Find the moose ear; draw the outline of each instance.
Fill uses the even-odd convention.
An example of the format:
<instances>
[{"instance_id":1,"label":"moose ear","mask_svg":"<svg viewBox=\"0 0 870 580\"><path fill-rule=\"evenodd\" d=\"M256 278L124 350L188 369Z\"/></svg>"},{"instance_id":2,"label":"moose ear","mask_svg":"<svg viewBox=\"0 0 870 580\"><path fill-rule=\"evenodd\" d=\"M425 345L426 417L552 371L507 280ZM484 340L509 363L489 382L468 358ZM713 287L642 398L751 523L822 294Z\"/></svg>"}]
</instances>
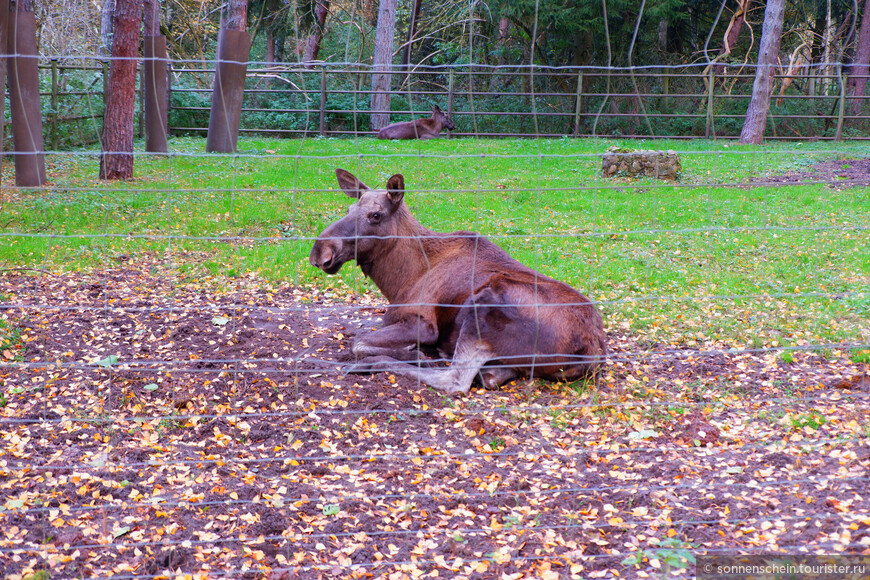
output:
<instances>
[{"instance_id":1,"label":"moose ear","mask_svg":"<svg viewBox=\"0 0 870 580\"><path fill-rule=\"evenodd\" d=\"M357 178L346 170L337 167L336 172L337 179L340 187L349 197L356 199L360 198L362 194L370 189Z\"/></svg>"},{"instance_id":2,"label":"moose ear","mask_svg":"<svg viewBox=\"0 0 870 580\"><path fill-rule=\"evenodd\" d=\"M395 174L388 180L386 188L389 198L393 205L397 206L403 199L405 187L404 186L404 179L402 174Z\"/></svg>"},{"instance_id":3,"label":"moose ear","mask_svg":"<svg viewBox=\"0 0 870 580\"><path fill-rule=\"evenodd\" d=\"M441 113L441 109L436 105L433 105L431 109L433 113Z\"/></svg>"}]
</instances>

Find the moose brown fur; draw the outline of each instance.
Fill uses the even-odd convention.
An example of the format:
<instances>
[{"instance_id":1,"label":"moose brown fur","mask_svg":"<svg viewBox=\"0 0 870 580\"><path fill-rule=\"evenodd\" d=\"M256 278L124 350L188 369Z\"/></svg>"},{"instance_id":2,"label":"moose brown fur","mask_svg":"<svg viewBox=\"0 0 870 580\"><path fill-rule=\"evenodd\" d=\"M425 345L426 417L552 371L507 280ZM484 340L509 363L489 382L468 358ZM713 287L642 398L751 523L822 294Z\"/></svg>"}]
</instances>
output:
<instances>
[{"instance_id":1,"label":"moose brown fur","mask_svg":"<svg viewBox=\"0 0 870 580\"><path fill-rule=\"evenodd\" d=\"M556 380L570 380L588 375L600 365L606 353L606 340L600 315L590 300L568 285L545 276L515 260L488 239L472 232L438 233L425 228L413 217L404 201L404 178L400 173L389 178L385 190L372 190L344 169L335 170L341 189L357 202L351 205L346 216L328 226L314 243L309 262L329 274L337 273L345 262L355 259L365 275L370 276L389 302L384 327L355 337L352 349L359 362L350 371L371 372L387 370L449 392L468 392L477 374L488 389L520 376L533 376ZM453 360L448 368L434 368L406 361L422 361L422 352L435 349Z\"/></svg>"},{"instance_id":2,"label":"moose brown fur","mask_svg":"<svg viewBox=\"0 0 870 580\"><path fill-rule=\"evenodd\" d=\"M382 128L378 133L378 139L421 139L425 140L437 137L444 127L451 131L456 128L452 121L446 114L442 112L438 106L432 106L432 118L416 119L412 121L399 122L388 125Z\"/></svg>"}]
</instances>

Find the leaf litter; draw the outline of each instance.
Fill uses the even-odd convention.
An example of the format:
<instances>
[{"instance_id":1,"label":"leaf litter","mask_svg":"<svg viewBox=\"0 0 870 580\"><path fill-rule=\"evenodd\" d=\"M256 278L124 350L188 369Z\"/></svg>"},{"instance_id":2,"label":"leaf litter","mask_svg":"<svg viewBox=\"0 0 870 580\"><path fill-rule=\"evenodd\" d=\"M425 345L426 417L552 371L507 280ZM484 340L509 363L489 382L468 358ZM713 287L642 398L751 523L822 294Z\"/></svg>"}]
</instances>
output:
<instances>
[{"instance_id":1,"label":"leaf litter","mask_svg":"<svg viewBox=\"0 0 870 580\"><path fill-rule=\"evenodd\" d=\"M156 259L92 274L10 275L2 277L3 319L21 330L22 356L0 365L2 439L0 443L0 570L5 578L49 577L322 578L500 578L693 577L694 553L866 553L870 548L868 369L844 352L795 351L788 364L774 352L655 343L610 327L611 361L594 381L567 384L518 381L492 392L477 387L467 397L451 397L386 373L346 376L341 373L355 332L377 326L383 308L378 296L269 283L253 274L231 279L177 280L170 266Z\"/></svg>"}]
</instances>

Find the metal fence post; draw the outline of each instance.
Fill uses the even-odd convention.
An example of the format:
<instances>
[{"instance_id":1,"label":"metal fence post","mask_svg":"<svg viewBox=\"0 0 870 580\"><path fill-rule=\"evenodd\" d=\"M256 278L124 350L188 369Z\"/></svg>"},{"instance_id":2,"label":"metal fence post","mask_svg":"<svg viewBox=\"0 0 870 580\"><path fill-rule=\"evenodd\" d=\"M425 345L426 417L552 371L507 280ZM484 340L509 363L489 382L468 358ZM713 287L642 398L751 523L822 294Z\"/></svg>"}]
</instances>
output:
<instances>
[{"instance_id":1,"label":"metal fence post","mask_svg":"<svg viewBox=\"0 0 870 580\"><path fill-rule=\"evenodd\" d=\"M357 70L351 73L352 83L353 124L354 138L359 137L358 112L358 95L360 84L360 70L357 66Z\"/></svg>"},{"instance_id":2,"label":"metal fence post","mask_svg":"<svg viewBox=\"0 0 870 580\"><path fill-rule=\"evenodd\" d=\"M135 76L139 79L138 104L137 135L138 138L142 138L145 132L144 128L145 108L145 86L144 77L145 71L141 64L137 63L138 74Z\"/></svg>"},{"instance_id":3,"label":"metal fence post","mask_svg":"<svg viewBox=\"0 0 870 580\"><path fill-rule=\"evenodd\" d=\"M706 116L705 137L708 138L715 137L714 132L713 102L714 82L714 73L712 65L708 72L708 76L707 109Z\"/></svg>"},{"instance_id":4,"label":"metal fence post","mask_svg":"<svg viewBox=\"0 0 870 580\"><path fill-rule=\"evenodd\" d=\"M105 104L107 100L107 90L109 71L109 62L106 58L101 61L102 71L103 93L104 111L103 118L105 118Z\"/></svg>"},{"instance_id":5,"label":"metal fence post","mask_svg":"<svg viewBox=\"0 0 870 580\"><path fill-rule=\"evenodd\" d=\"M325 112L326 90L326 74L325 67L321 67L320 84L320 95L319 118L319 133L322 137L326 135L325 122Z\"/></svg>"},{"instance_id":6,"label":"metal fence post","mask_svg":"<svg viewBox=\"0 0 870 580\"><path fill-rule=\"evenodd\" d=\"M51 63L51 113L50 117L51 127L51 138L52 148L55 152L59 149L58 132L58 75L57 58L52 58Z\"/></svg>"},{"instance_id":7,"label":"metal fence post","mask_svg":"<svg viewBox=\"0 0 870 580\"><path fill-rule=\"evenodd\" d=\"M670 67L665 67L663 70L662 84L663 100L663 104L666 108L669 104L669 83L671 71Z\"/></svg>"}]
</instances>

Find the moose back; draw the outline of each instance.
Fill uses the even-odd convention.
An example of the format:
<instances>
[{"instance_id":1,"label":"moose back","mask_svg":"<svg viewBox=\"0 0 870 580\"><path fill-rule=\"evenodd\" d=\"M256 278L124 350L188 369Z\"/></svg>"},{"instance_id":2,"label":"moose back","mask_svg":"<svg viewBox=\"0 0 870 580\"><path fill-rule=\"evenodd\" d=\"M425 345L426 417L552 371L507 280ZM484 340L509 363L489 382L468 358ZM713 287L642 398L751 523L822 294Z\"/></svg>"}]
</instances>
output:
<instances>
[{"instance_id":1,"label":"moose back","mask_svg":"<svg viewBox=\"0 0 870 580\"><path fill-rule=\"evenodd\" d=\"M399 122L388 125L382 128L378 133L378 139L420 139L425 140L437 137L443 129L454 130L455 126L449 116L442 112L438 106L432 106L432 118L416 119L412 121Z\"/></svg>"},{"instance_id":2,"label":"moose back","mask_svg":"<svg viewBox=\"0 0 870 580\"><path fill-rule=\"evenodd\" d=\"M487 238L472 232L439 233L426 228L415 219L404 202L404 177L399 173L389 178L385 189L373 190L344 169L336 169L338 182L344 193L355 200L344 217L328 226L314 242L309 263L329 274L337 273L344 263L355 259L365 275L370 276L389 302L384 327L356 336L352 349L358 360L350 372L389 371L427 384L446 392L467 392L478 375L486 388L494 388L513 378L530 376L556 380L571 380L589 375L602 363L606 354L606 340L600 315L590 300L568 285L545 276L515 260ZM422 363L432 351L453 359L448 367L432 367Z\"/></svg>"}]
</instances>

